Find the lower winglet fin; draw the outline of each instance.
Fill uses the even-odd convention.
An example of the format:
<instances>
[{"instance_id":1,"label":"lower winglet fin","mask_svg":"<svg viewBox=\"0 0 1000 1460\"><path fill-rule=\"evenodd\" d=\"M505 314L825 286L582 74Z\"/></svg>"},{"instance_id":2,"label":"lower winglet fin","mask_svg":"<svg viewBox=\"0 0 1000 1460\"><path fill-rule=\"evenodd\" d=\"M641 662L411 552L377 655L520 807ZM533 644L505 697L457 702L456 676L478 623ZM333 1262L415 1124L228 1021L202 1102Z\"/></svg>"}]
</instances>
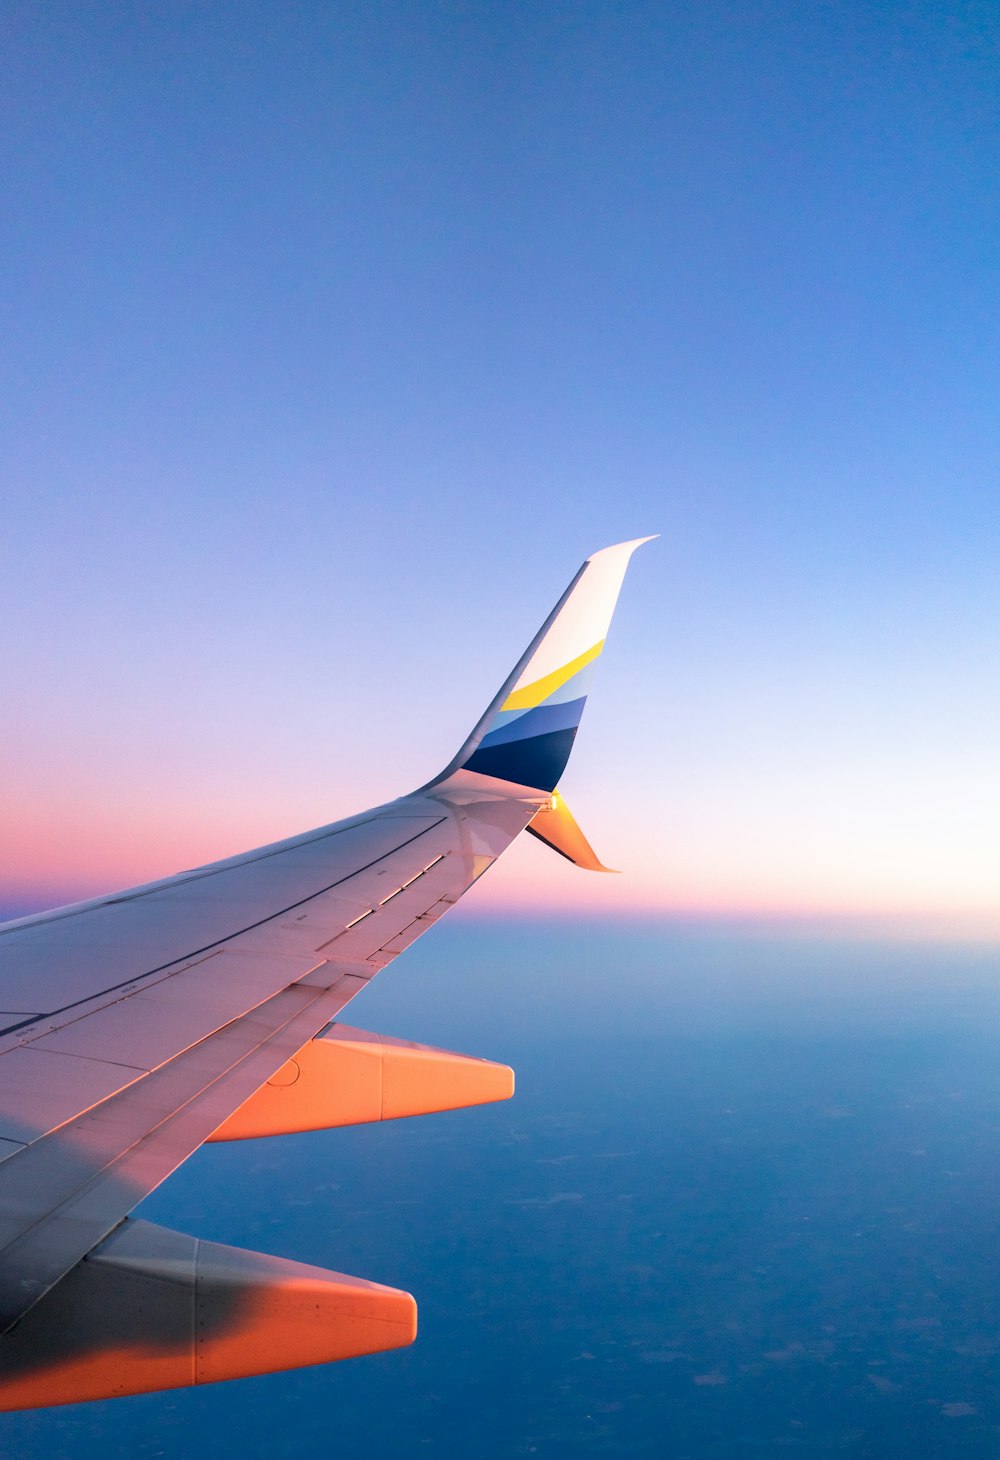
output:
<instances>
[{"instance_id":1,"label":"lower winglet fin","mask_svg":"<svg viewBox=\"0 0 1000 1460\"><path fill-rule=\"evenodd\" d=\"M569 809L561 794L555 792L533 817L526 830L578 866L587 870L603 872L614 872L618 871L604 865L599 859Z\"/></svg>"}]
</instances>

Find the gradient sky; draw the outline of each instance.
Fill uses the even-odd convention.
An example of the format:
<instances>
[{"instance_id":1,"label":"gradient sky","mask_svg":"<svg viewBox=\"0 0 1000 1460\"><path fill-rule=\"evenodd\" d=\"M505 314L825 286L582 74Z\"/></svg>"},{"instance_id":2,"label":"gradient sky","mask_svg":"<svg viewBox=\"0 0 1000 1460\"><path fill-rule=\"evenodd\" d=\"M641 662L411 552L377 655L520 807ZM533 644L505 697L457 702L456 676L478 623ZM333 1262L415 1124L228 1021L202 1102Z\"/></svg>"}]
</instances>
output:
<instances>
[{"instance_id":1,"label":"gradient sky","mask_svg":"<svg viewBox=\"0 0 1000 1460\"><path fill-rule=\"evenodd\" d=\"M2 279L0 423L4 789L3 900L9 913L129 884L303 829L411 789L447 762L586 552L627 537L663 534L635 558L563 789L601 856L626 876L588 879L535 844L518 845L469 899L480 908L885 915L898 927L997 931L1000 878L1000 583L998 13L994 4L454 3L13 4L2 19Z\"/></svg>"}]
</instances>

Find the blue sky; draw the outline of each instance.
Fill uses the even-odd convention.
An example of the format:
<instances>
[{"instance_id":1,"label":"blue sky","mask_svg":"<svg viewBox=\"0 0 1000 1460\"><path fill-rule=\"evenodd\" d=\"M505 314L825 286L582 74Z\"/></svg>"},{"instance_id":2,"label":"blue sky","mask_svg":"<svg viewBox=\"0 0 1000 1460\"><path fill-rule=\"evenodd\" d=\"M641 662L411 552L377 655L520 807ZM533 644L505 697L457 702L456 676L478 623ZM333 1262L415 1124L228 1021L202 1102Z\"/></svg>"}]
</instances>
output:
<instances>
[{"instance_id":1,"label":"blue sky","mask_svg":"<svg viewBox=\"0 0 1000 1460\"><path fill-rule=\"evenodd\" d=\"M998 305L997 8L983 3L531 3L9 3L0 18L0 646L9 690L0 700L5 773L0 912L17 912L153 877L315 825L416 786L448 762L586 552L658 531L634 559L563 790L615 878L590 877L523 837L435 935L358 1002L360 1024L517 1063L521 1100L508 1108L231 1152L207 1147L143 1212L173 1226L414 1286L422 1302L423 1344L390 1361L11 1419L10 1433L53 1454L185 1454L204 1444L303 1453L332 1429L368 1438L373 1413L405 1437L481 1434L484 1373L516 1426L531 1402L565 1394L565 1372L522 1336L565 1324L569 1291L630 1319L619 1276L636 1259L674 1274L678 1251L643 1243L679 1206L706 1258L686 1318L664 1301L656 1320L711 1325L749 1285L724 1235L755 1253L760 1231L726 1127L732 1070L744 1070L736 1153L776 1188L779 1287L767 1289L765 1327L781 1360L791 1295L809 1299L802 1335L828 1334L828 1297L873 1323L866 1345L844 1324L846 1367L827 1373L830 1433L865 1409L867 1434L905 1446L979 1403L989 1446L990 1283L994 1004L993 947L926 952L830 932L1000 936ZM648 1213L610 1241L598 1207L547 1206L548 1181L613 1127L613 1150L646 1132L620 1190L651 1191ZM883 1357L923 1355L904 1417L855 1370ZM886 1325L940 1287L941 1347ZM678 1039L690 1041L688 1101L664 1094ZM734 1380L732 1433L742 1439L760 1414ZM712 1385L670 1408L688 1423L727 1392ZM807 923L806 940L766 938L761 918ZM513 1141L534 1169L523 1194L506 1169ZM720 1320L695 1369L712 1373L729 1328ZM576 1263L569 1228L601 1250L592 1269ZM837 1208L807 1251L799 1221ZM662 1166L677 1131L690 1143L686 1165ZM559 1113L601 1115L576 1139ZM877 1233L858 1262L858 1212ZM645 1391L669 1394L654 1367Z\"/></svg>"},{"instance_id":2,"label":"blue sky","mask_svg":"<svg viewBox=\"0 0 1000 1460\"><path fill-rule=\"evenodd\" d=\"M996 9L987 5L381 5L11 5L5 20L2 269L3 654L16 689L7 710L13 802L5 872L12 909L120 885L293 831L411 788L446 762L583 556L608 541L661 532L636 560L564 789L601 854L627 876L587 884L588 906L873 915L991 929L997 882L998 412ZM580 877L537 848L518 848L481 890L482 907L578 904Z\"/></svg>"}]
</instances>

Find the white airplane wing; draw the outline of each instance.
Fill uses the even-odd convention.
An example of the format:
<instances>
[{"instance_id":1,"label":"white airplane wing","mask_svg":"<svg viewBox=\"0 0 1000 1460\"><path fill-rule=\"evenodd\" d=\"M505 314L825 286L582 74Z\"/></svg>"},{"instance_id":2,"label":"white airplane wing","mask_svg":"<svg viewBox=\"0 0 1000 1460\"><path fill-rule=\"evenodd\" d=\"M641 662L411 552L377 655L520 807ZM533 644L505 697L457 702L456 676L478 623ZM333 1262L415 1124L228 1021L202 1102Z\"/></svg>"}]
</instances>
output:
<instances>
[{"instance_id":1,"label":"white airplane wing","mask_svg":"<svg viewBox=\"0 0 1000 1460\"><path fill-rule=\"evenodd\" d=\"M367 981L440 918L525 827L583 867L601 867L556 791L581 719L591 665L599 656L630 555L639 541L614 546L589 557L447 771L419 791L347 820L149 885L0 926L0 1363L0 1409L24 1408L183 1385L334 1359L408 1343L415 1335L415 1306L409 1294L293 1262L207 1243L128 1217L132 1208L204 1142L378 1120L503 1098L513 1092L512 1073L503 1066L371 1035L332 1021Z\"/></svg>"}]
</instances>

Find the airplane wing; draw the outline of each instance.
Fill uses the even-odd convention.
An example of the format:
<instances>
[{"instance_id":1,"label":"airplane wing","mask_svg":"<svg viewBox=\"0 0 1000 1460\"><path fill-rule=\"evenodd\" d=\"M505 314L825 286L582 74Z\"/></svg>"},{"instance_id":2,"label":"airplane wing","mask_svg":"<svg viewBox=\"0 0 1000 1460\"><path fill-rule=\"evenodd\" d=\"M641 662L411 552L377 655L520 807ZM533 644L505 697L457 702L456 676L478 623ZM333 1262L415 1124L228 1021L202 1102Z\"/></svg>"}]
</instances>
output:
<instances>
[{"instance_id":1,"label":"airplane wing","mask_svg":"<svg viewBox=\"0 0 1000 1460\"><path fill-rule=\"evenodd\" d=\"M571 749L629 558L642 539L605 549L586 560L457 756L441 775L411 795L302 835L131 890L3 924L0 936L0 1409L25 1408L177 1386L325 1361L410 1343L415 1333L415 1305L408 1294L322 1269L200 1241L129 1217L130 1210L203 1143L391 1118L507 1097L514 1077L504 1066L380 1037L332 1021L369 980L438 920L526 827L582 867L601 866L556 790Z\"/></svg>"}]
</instances>

